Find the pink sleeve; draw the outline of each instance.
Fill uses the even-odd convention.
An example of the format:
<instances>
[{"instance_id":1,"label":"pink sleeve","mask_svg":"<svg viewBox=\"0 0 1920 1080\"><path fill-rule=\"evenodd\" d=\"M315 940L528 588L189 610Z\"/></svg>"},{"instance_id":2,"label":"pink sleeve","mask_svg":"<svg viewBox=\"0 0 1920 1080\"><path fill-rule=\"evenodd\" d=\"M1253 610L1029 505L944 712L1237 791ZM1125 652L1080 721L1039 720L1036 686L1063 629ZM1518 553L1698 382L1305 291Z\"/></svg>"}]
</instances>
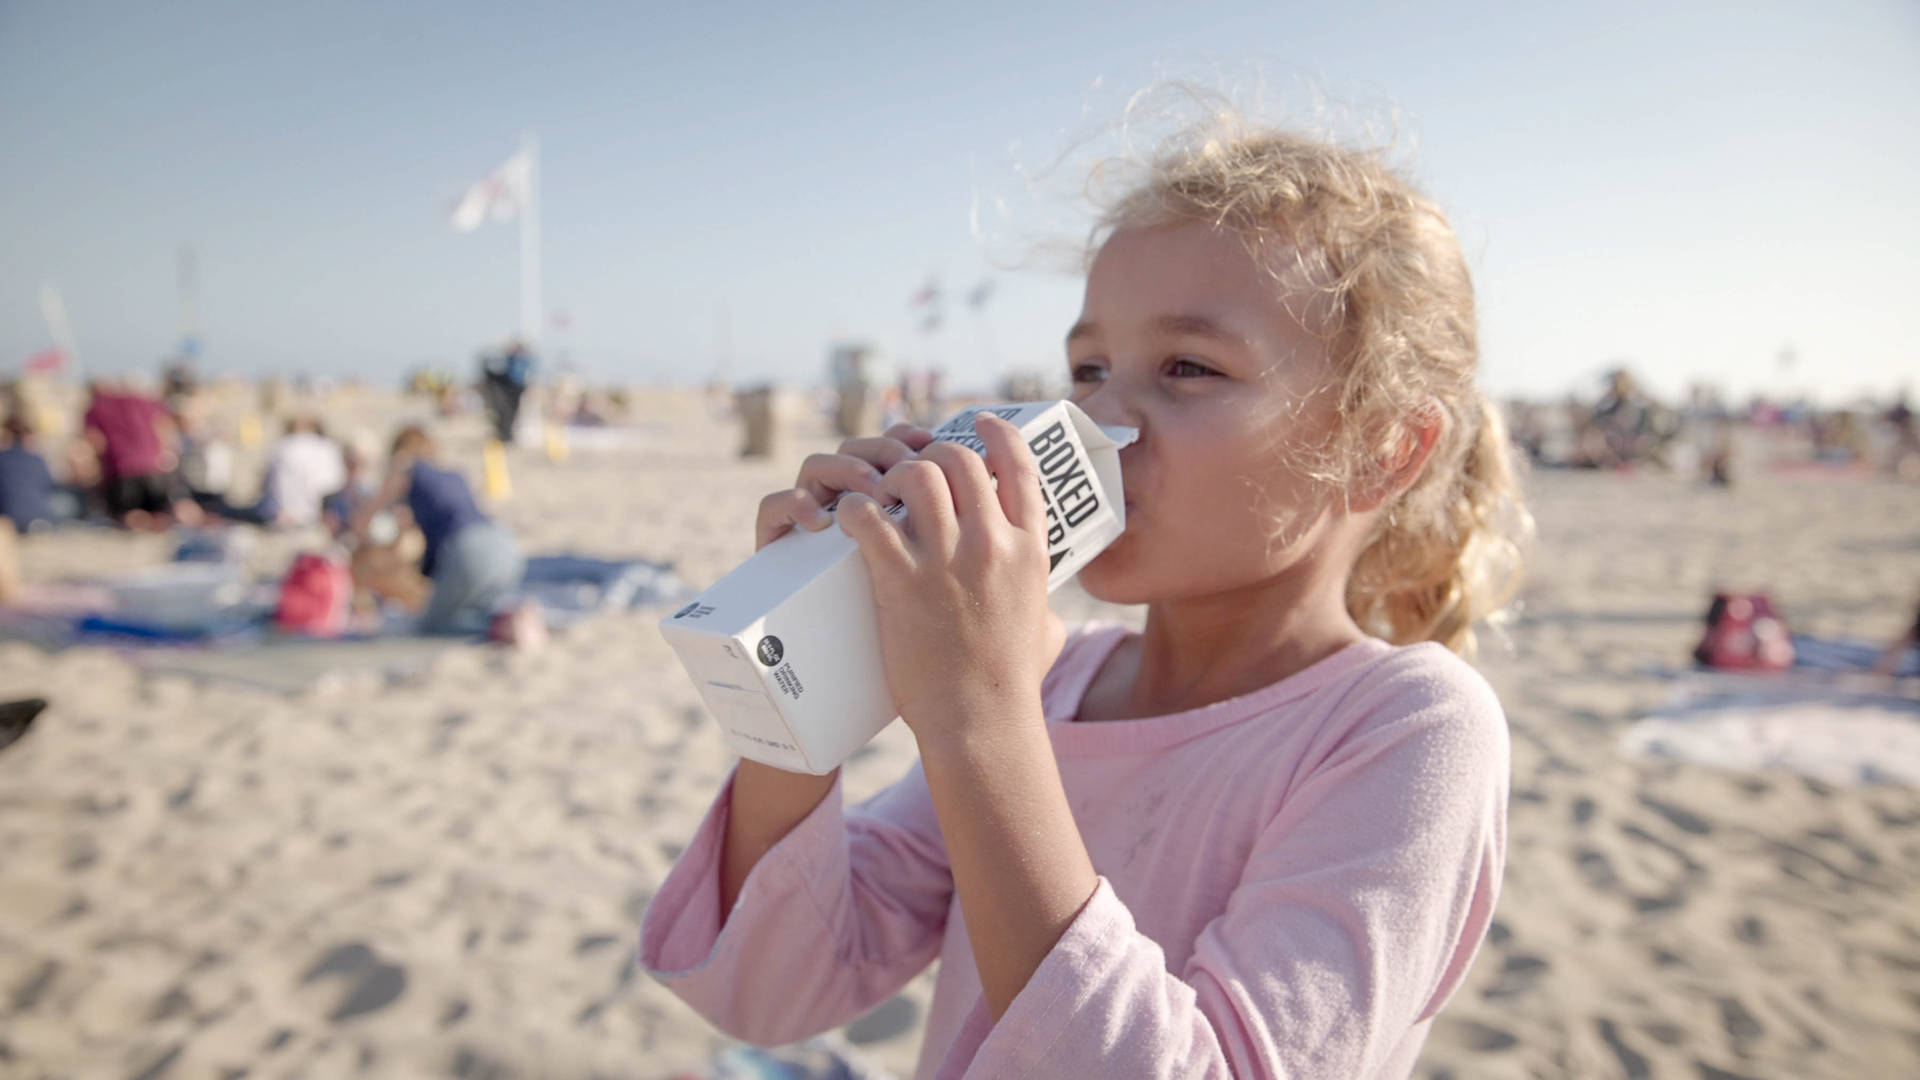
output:
<instances>
[{"instance_id":1,"label":"pink sleeve","mask_svg":"<svg viewBox=\"0 0 1920 1080\"><path fill-rule=\"evenodd\" d=\"M731 775L643 917L638 963L717 1027L744 1041L770 1046L796 1041L850 1022L888 998L938 956L954 885L923 776L917 764L899 782L843 814L841 783L753 867L723 928L719 910L720 859L733 783Z\"/></svg>"},{"instance_id":2,"label":"pink sleeve","mask_svg":"<svg viewBox=\"0 0 1920 1080\"><path fill-rule=\"evenodd\" d=\"M1406 1074L1402 1044L1414 1026L1431 1017L1459 983L1490 922L1503 861L1508 752L1504 719L1490 689L1474 675L1471 680L1407 681L1360 704L1367 716L1310 771L1296 780L1251 853L1225 911L1205 927L1183 971L1170 975L1161 947L1142 934L1106 878L996 1025L980 1009L964 1023L959 1043L983 1036L965 1077L1363 1078Z\"/></svg>"}]
</instances>

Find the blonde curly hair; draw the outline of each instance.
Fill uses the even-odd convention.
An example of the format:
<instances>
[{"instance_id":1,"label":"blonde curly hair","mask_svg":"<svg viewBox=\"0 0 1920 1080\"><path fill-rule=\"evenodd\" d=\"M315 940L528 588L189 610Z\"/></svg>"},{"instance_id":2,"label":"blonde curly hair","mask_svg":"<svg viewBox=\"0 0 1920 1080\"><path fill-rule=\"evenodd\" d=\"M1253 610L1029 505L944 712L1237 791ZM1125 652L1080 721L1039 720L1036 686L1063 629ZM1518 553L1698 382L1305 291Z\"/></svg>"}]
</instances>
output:
<instances>
[{"instance_id":1,"label":"blonde curly hair","mask_svg":"<svg viewBox=\"0 0 1920 1080\"><path fill-rule=\"evenodd\" d=\"M1342 493L1387 481L1397 448L1407 446L1416 420L1443 419L1437 441L1419 476L1389 503L1354 566L1345 598L1352 617L1368 632L1398 645L1432 639L1467 657L1475 650L1474 626L1505 608L1516 592L1531 526L1503 419L1473 381L1478 359L1473 289L1458 240L1441 209L1390 168L1381 151L1347 149L1291 133L1250 128L1232 111L1221 111L1167 140L1100 215L1088 257L1117 229L1202 222L1234 231L1281 288L1312 281L1329 302L1330 325L1324 327L1338 374L1333 386L1339 423L1323 445L1290 449L1303 472ZM1112 171L1096 170L1091 194Z\"/></svg>"}]
</instances>

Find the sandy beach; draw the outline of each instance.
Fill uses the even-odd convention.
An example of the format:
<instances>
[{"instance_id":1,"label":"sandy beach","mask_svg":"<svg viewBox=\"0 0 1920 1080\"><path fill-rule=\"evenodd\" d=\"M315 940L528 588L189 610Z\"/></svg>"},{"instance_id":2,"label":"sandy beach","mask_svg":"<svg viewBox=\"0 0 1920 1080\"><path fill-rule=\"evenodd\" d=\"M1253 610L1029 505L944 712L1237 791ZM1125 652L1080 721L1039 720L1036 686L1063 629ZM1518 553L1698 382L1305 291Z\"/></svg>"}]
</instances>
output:
<instances>
[{"instance_id":1,"label":"sandy beach","mask_svg":"<svg viewBox=\"0 0 1920 1080\"><path fill-rule=\"evenodd\" d=\"M669 1077L702 1071L727 1041L629 963L641 914L732 763L721 737L656 628L660 608L589 617L532 654L476 645L344 650L315 678L253 680L94 645L50 653L25 642L0 642L0 699L39 694L54 702L26 738L0 752L0 1077ZM1797 631L1879 641L1899 632L1920 589L1920 489L1867 476L1771 475L1756 468L1729 492L1665 474L1537 473L1528 482L1541 534L1520 618L1484 640L1480 663L1505 702L1514 736L1509 865L1496 928L1464 988L1437 1022L1417 1076L1436 1078L1842 1078L1920 1075L1920 791L1628 757L1619 746L1628 726L1672 697L1714 588L1768 590ZM513 496L494 506L529 551L671 561L685 581L705 585L749 553L756 499L788 484L803 454L832 447L823 420L802 416L780 457L740 462L736 424L691 391L643 394L629 426L554 463L533 444L512 452ZM46 582L161 562L170 551L163 539L103 531L32 537L21 544L26 580ZM904 1076L912 1070L931 977L848 1035L865 1057ZM896 724L846 770L853 798L887 785L912 761L911 738ZM328 403L330 421L382 435L418 405L371 392ZM478 477L480 422L466 417L443 427L450 458ZM311 537L271 536L251 555L257 570L271 572ZM1065 616L1139 619L1066 589L1056 601Z\"/></svg>"}]
</instances>

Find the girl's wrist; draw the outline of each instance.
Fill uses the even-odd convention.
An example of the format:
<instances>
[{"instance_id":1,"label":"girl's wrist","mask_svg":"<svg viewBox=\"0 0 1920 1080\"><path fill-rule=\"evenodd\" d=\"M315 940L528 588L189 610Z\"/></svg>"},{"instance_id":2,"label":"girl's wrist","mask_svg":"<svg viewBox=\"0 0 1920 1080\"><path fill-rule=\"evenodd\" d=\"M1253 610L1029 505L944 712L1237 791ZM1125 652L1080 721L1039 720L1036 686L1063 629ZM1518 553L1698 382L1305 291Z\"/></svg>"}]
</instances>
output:
<instances>
[{"instance_id":1,"label":"girl's wrist","mask_svg":"<svg viewBox=\"0 0 1920 1080\"><path fill-rule=\"evenodd\" d=\"M923 760L969 764L984 761L1008 752L1023 753L1036 744L1046 744L1044 711L1037 693L1017 700L983 695L951 698L918 713L908 721Z\"/></svg>"}]
</instances>

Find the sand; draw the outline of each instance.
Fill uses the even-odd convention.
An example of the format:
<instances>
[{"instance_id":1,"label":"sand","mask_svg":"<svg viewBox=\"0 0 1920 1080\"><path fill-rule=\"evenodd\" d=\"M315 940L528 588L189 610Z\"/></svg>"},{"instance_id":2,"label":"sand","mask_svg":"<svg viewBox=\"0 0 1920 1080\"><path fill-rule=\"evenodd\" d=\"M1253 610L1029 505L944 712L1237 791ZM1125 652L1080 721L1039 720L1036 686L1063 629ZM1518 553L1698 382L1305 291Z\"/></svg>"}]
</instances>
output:
<instances>
[{"instance_id":1,"label":"sand","mask_svg":"<svg viewBox=\"0 0 1920 1080\"><path fill-rule=\"evenodd\" d=\"M723 742L655 628L660 610L590 618L536 654L465 645L425 653L403 671L361 662L295 693L155 671L109 649L0 644L0 698L40 693L55 703L24 740L0 752L0 1076L259 1076L666 1077L701 1068L726 1041L628 962L640 915L731 763ZM1780 773L1745 775L1621 756L1621 731L1669 694L1713 586L1767 587L1798 629L1878 638L1897 632L1920 585L1920 491L1874 480L1755 476L1731 492L1707 492L1675 477L1540 473L1530 481L1543 534L1523 617L1481 659L1511 715L1514 765L1509 867L1496 929L1466 985L1437 1023L1418 1075L1429 1077L1858 1077L1920 1074L1920 796L1903 787L1836 787ZM649 394L626 438L549 463L535 446L513 453L513 497L497 508L533 551L670 559L702 584L748 553L757 496L788 483L801 454L832 445L818 422L804 421L778 460L736 461L737 432L696 394ZM167 549L154 538L101 534L24 542L29 580L157 562ZM931 980L923 976L883 1015L853 1031L867 1056L906 1075L914 1059ZM912 742L896 724L846 774L854 797L889 783L911 761ZM415 406L377 394L334 406L338 421L382 429ZM477 472L477 420L446 426L449 455ZM266 568L307 538L273 537L254 553ZM1071 618L1098 607L1070 590L1058 602Z\"/></svg>"}]
</instances>

